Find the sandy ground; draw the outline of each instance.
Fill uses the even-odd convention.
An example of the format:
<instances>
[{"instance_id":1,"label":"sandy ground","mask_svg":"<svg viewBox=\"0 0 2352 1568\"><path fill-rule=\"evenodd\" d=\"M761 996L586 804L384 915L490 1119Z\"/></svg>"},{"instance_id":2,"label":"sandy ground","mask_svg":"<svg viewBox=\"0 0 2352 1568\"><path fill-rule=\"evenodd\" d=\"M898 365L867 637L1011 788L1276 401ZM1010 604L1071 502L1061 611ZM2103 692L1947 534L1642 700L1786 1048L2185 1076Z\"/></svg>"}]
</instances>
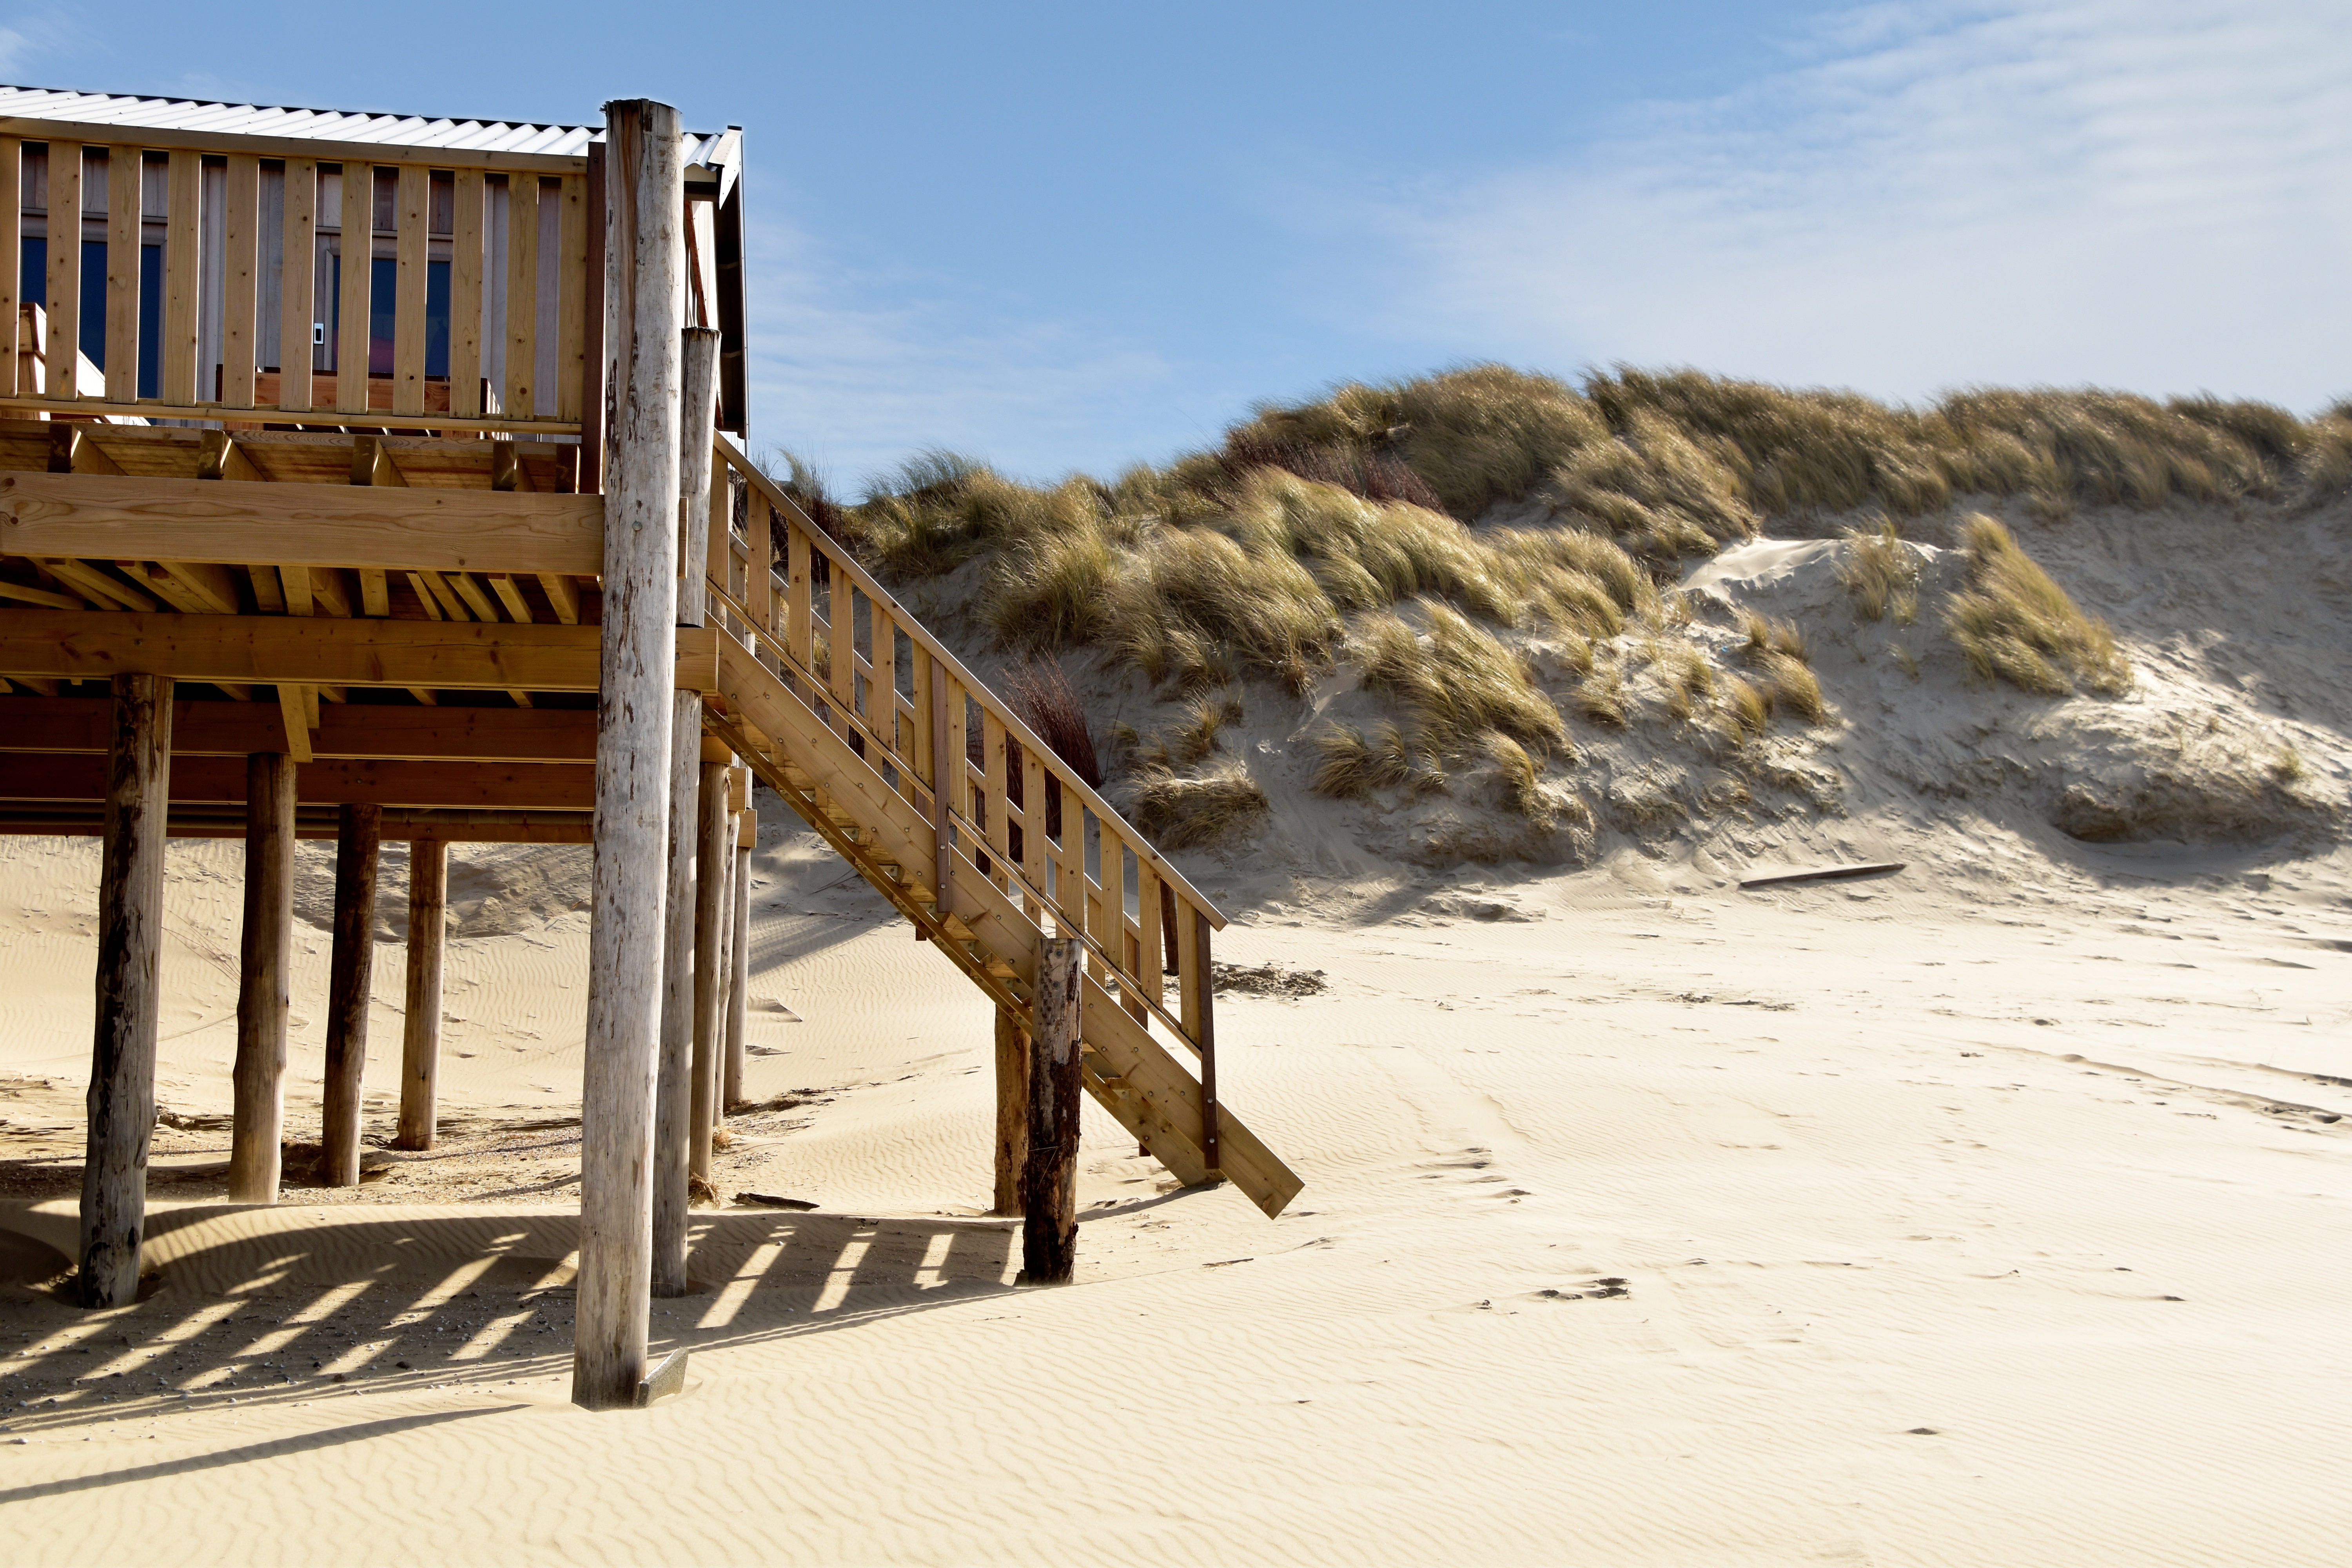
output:
<instances>
[{"instance_id":1,"label":"sandy ground","mask_svg":"<svg viewBox=\"0 0 2352 1568\"><path fill-rule=\"evenodd\" d=\"M70 1310L40 1286L71 1246L96 864L88 846L0 842L0 1510L11 1562L320 1562L2337 1563L2347 1551L2345 1302L2352 1284L2352 864L2150 845L2054 851L1980 828L1885 879L1742 893L1703 853L1621 850L1598 870L1504 885L1475 873L1357 886L1346 911L1260 898L1220 955L1326 973L1322 994L1220 1003L1224 1093L1307 1182L1278 1222L1228 1190L1176 1191L1098 1116L1086 1147L1079 1283L1017 1290L1018 1236L988 1215L989 1015L974 992L791 835L766 836L755 937L751 1093L781 1105L739 1121L719 1185L814 1202L811 1213L733 1205L700 1215L694 1297L658 1306L658 1342L694 1348L687 1394L646 1413L590 1415L567 1405L583 916L452 942L446 1147L343 1194L296 1186L274 1211L219 1202L234 999L236 847L174 846L163 1088L146 1300L111 1313ZM301 957L290 1130L314 1138L327 942L319 931ZM371 1091L391 1090L401 947L380 949ZM1842 823L1813 851L1903 849L1902 821Z\"/></svg>"}]
</instances>

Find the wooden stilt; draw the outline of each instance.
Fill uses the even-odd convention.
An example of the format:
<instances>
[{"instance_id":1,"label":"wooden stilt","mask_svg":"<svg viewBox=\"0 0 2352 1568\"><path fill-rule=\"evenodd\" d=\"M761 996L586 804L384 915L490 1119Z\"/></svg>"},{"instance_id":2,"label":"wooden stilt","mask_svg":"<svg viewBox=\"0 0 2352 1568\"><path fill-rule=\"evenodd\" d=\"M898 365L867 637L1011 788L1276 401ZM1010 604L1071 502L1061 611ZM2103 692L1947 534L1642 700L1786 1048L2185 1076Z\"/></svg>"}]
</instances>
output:
<instances>
[{"instance_id":1,"label":"wooden stilt","mask_svg":"<svg viewBox=\"0 0 2352 1568\"><path fill-rule=\"evenodd\" d=\"M604 457L605 508L599 728L588 1008L583 1071L582 1218L572 1401L593 1409L634 1406L646 1372L651 1260L655 1089L660 1016L677 574L679 342L684 304L683 185L677 112L648 99L606 104L606 331L612 417Z\"/></svg>"},{"instance_id":2,"label":"wooden stilt","mask_svg":"<svg viewBox=\"0 0 2352 1568\"><path fill-rule=\"evenodd\" d=\"M681 332L680 484L682 516L678 625L701 626L709 611L705 574L719 575L713 568L729 559L724 536L712 540L710 494L714 451L719 332L714 329L688 326Z\"/></svg>"},{"instance_id":3,"label":"wooden stilt","mask_svg":"<svg viewBox=\"0 0 2352 1568\"><path fill-rule=\"evenodd\" d=\"M1194 910L1193 963L1181 978L1193 1006L1187 1009L1195 1019L1196 1043L1200 1051L1202 1123L1202 1152L1206 1170L1213 1175L1220 1170L1219 1121L1213 1005L1213 967L1211 957L1212 927L1206 913Z\"/></svg>"},{"instance_id":4,"label":"wooden stilt","mask_svg":"<svg viewBox=\"0 0 2352 1568\"><path fill-rule=\"evenodd\" d=\"M325 1185L354 1186L359 1181L362 1083L366 1056L368 1016L372 992L375 891L380 847L381 806L345 804L340 809L325 1069L321 1171Z\"/></svg>"},{"instance_id":5,"label":"wooden stilt","mask_svg":"<svg viewBox=\"0 0 2352 1568\"><path fill-rule=\"evenodd\" d=\"M437 1100L437 1069L443 1007L443 963L446 885L446 844L436 840L415 839L411 849L401 1101L394 1147L415 1151L429 1150L435 1142Z\"/></svg>"},{"instance_id":6,"label":"wooden stilt","mask_svg":"<svg viewBox=\"0 0 2352 1568\"><path fill-rule=\"evenodd\" d=\"M996 1104L993 1213L1013 1215L1023 1212L1023 1188L1029 1141L1029 1070L1030 1041L1018 1013L1008 1007L997 1007L994 1030Z\"/></svg>"},{"instance_id":7,"label":"wooden stilt","mask_svg":"<svg viewBox=\"0 0 2352 1568\"><path fill-rule=\"evenodd\" d=\"M108 783L100 893L95 1025L79 1226L78 1296L84 1307L105 1308L130 1304L136 1297L143 1229L147 1154L152 1125L162 925L161 903L168 803L173 680L151 675L115 675L112 686Z\"/></svg>"},{"instance_id":8,"label":"wooden stilt","mask_svg":"<svg viewBox=\"0 0 2352 1568\"><path fill-rule=\"evenodd\" d=\"M671 1298L688 1293L688 1232L693 1114L694 925L698 848L698 779L700 740L700 698L696 692L677 693L672 721L667 887L663 997L656 1099L651 1292L656 1297Z\"/></svg>"},{"instance_id":9,"label":"wooden stilt","mask_svg":"<svg viewBox=\"0 0 2352 1568\"><path fill-rule=\"evenodd\" d=\"M699 768L697 891L694 917L695 958L692 1063L692 1125L689 1149L691 1174L708 1183L712 1173L712 1135L718 1126L719 1051L721 1042L724 968L722 951L726 923L728 872L733 858L727 808L728 766L723 762L703 762Z\"/></svg>"},{"instance_id":10,"label":"wooden stilt","mask_svg":"<svg viewBox=\"0 0 2352 1568\"><path fill-rule=\"evenodd\" d=\"M1044 941L1038 952L1029 1073L1029 1142L1024 1167L1023 1284L1067 1283L1075 1275L1076 1184L1081 1092L1080 1047L1083 968L1081 944L1074 938L1057 936Z\"/></svg>"},{"instance_id":11,"label":"wooden stilt","mask_svg":"<svg viewBox=\"0 0 2352 1568\"><path fill-rule=\"evenodd\" d=\"M735 845L730 868L724 1059L719 1105L722 1112L744 1101L743 1076L746 1049L749 922L748 908L751 849L740 843L740 825L746 813L734 813L731 818L730 839Z\"/></svg>"},{"instance_id":12,"label":"wooden stilt","mask_svg":"<svg viewBox=\"0 0 2352 1568\"><path fill-rule=\"evenodd\" d=\"M278 1199L283 1122L283 1078L288 1057L293 880L296 844L296 767L285 753L254 753L247 757L247 819L236 1052L233 1070L233 1122L228 1197L236 1203L271 1204Z\"/></svg>"}]
</instances>

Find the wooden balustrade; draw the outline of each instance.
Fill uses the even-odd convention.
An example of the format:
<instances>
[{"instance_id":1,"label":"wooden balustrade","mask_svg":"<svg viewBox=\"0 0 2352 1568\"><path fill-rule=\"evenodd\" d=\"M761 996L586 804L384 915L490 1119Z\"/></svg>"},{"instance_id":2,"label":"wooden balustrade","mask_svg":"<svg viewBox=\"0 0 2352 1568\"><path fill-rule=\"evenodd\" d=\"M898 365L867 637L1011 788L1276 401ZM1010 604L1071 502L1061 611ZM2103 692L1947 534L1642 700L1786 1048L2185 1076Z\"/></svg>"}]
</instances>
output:
<instances>
[{"instance_id":1,"label":"wooden balustrade","mask_svg":"<svg viewBox=\"0 0 2352 1568\"><path fill-rule=\"evenodd\" d=\"M397 162L343 163L179 145L49 143L0 136L0 320L14 319L21 303L43 301L51 324L43 357L0 356L0 410L132 414L152 418L572 434L603 397L592 348L603 313L602 278L589 268L591 237L604 223L588 174L492 167L453 150L384 149ZM104 310L84 300L80 243L103 244ZM21 277L24 239L46 241L46 276ZM103 366L102 394L76 373L83 347ZM159 324L160 342L142 342L142 319Z\"/></svg>"},{"instance_id":2,"label":"wooden balustrade","mask_svg":"<svg viewBox=\"0 0 2352 1568\"><path fill-rule=\"evenodd\" d=\"M721 627L753 650L926 818L947 827L941 849L968 862L1041 923L1049 910L1062 933L1083 941L1090 976L1116 992L1131 1016L1156 1018L1198 1051L1206 1018L1189 984L1176 1011L1167 1006L1168 931L1175 932L1176 970L1188 976L1202 963L1198 931L1226 924L1217 909L887 593L854 558L722 436L714 465L710 588ZM739 520L729 498L730 471L747 498Z\"/></svg>"}]
</instances>

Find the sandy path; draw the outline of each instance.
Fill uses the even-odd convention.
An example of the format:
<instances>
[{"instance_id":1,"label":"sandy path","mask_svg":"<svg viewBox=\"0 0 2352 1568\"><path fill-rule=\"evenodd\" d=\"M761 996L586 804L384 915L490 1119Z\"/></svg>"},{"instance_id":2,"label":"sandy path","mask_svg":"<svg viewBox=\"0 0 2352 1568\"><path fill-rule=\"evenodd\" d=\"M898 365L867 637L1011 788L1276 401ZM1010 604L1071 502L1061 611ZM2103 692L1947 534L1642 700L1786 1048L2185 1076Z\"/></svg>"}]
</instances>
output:
<instances>
[{"instance_id":1,"label":"sandy path","mask_svg":"<svg viewBox=\"0 0 2352 1568\"><path fill-rule=\"evenodd\" d=\"M1959 918L1914 879L1772 895L1629 891L1627 876L1544 889L1538 921L1236 929L1224 952L1328 972L1323 996L1223 1002L1229 1094L1308 1179L1294 1212L1269 1225L1231 1192L1168 1194L1103 1122L1089 1142L1080 1286L1040 1294L1009 1288L1016 1238L984 1219L987 1015L904 934L823 914L769 915L758 992L793 1009L762 1022L753 1089L834 1089L764 1155L762 1179L824 1205L818 1214L712 1214L697 1264L706 1289L656 1320L665 1340L698 1346L688 1396L642 1415L588 1416L566 1406L569 1218L551 1205L193 1211L160 1242L171 1284L141 1306L88 1319L10 1287L6 1365L0 1408L0 1496L17 1561L1080 1561L2095 1563L2333 1563L2348 1523L2341 1303L2352 1288L2352 1033L2336 884L2153 888L2092 900L2056 882ZM521 1097L488 1052L455 1075L487 1101ZM69 1201L14 1223L70 1234Z\"/></svg>"}]
</instances>

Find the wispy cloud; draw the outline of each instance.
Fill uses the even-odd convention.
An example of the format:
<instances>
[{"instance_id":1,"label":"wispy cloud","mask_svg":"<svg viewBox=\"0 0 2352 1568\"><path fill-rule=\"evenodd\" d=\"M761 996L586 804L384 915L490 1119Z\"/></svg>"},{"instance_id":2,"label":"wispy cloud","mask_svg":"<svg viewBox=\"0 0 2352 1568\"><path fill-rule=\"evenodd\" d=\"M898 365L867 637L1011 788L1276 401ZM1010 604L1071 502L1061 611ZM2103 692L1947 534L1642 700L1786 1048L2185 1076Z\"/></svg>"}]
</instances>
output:
<instances>
[{"instance_id":1,"label":"wispy cloud","mask_svg":"<svg viewBox=\"0 0 2352 1568\"><path fill-rule=\"evenodd\" d=\"M1078 454L1120 450L1142 404L1166 396L1172 371L1160 356L1137 344L1096 340L1049 316L976 298L971 288L944 278L903 271L885 277L863 275L817 240L781 224L754 222L749 239L751 357L749 374L755 441L790 446L824 468L845 491L922 447L943 447L979 455L1013 472L1043 477L1063 471Z\"/></svg>"},{"instance_id":2,"label":"wispy cloud","mask_svg":"<svg viewBox=\"0 0 2352 1568\"><path fill-rule=\"evenodd\" d=\"M2084 0L2049 6L1886 3L1836 12L1803 40L1793 67L1733 96L1704 103L1652 105L1618 137L1559 165L1522 169L1385 214L1383 223L1422 266L1402 309L1433 338L1465 332L1531 363L1632 359L1915 397L1965 382L2105 384L2158 392L2210 389L2308 406L2352 387L2352 295L2341 281L2352 232L2352 8L2327 3Z\"/></svg>"}]
</instances>

